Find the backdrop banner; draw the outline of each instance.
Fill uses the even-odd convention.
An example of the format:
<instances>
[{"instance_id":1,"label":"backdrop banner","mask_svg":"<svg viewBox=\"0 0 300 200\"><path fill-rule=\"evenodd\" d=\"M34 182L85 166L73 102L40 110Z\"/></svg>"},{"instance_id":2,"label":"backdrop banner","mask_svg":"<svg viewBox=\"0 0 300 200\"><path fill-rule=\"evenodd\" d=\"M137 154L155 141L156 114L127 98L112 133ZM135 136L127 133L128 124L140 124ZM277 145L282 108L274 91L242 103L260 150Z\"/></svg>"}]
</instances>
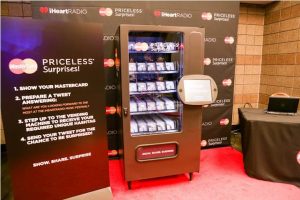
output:
<instances>
[{"instance_id":1,"label":"backdrop banner","mask_svg":"<svg viewBox=\"0 0 300 200\"><path fill-rule=\"evenodd\" d=\"M15 18L1 18L1 33L1 58L1 81L2 97L1 107L5 135L8 152L9 164L12 180L14 199L39 199L48 200L70 198L81 194L94 192L109 187L109 179L107 150L106 121L104 113L105 106L104 87L104 78L102 36L102 28L101 24L61 22Z\"/></svg>"},{"instance_id":2,"label":"backdrop banner","mask_svg":"<svg viewBox=\"0 0 300 200\"><path fill-rule=\"evenodd\" d=\"M203 122L202 143L202 147L210 147L228 145L230 136L233 101L233 86L236 56L236 50L237 32L239 8L239 2L208 2L184 1L180 2L160 1L147 2L145 1L129 1L111 2L107 1L101 2L32 2L33 18L52 20L95 22L103 24L104 59L105 77L105 83L107 114L107 133L109 140L109 155L116 155L119 147L118 139L119 135L117 126L119 118L117 112L117 94L115 66L114 61L116 56L121 57L114 54L114 41L119 38L115 34L120 24L160 25L173 26L185 26L204 27L206 35L205 38L205 51L204 70L205 74L214 78L218 85L219 94L215 103L204 109L203 114ZM222 124L219 123L222 116ZM210 141L219 141L217 142L208 142Z\"/></svg>"}]
</instances>

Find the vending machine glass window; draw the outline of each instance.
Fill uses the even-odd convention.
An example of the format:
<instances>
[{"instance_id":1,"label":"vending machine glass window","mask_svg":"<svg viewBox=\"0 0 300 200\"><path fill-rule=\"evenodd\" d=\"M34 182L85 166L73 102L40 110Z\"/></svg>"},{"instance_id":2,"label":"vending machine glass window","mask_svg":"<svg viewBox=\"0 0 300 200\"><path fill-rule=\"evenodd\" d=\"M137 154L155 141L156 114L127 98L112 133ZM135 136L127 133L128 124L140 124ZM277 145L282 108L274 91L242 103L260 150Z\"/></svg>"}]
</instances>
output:
<instances>
[{"instance_id":1,"label":"vending machine glass window","mask_svg":"<svg viewBox=\"0 0 300 200\"><path fill-rule=\"evenodd\" d=\"M179 100L176 89L178 82L183 75L183 58L184 54L183 41L183 32L153 32L130 31L128 36L129 40L128 44L129 68L129 82L131 126L130 131L133 137L139 136L161 134L180 133L182 130L182 119L183 113L182 104Z\"/></svg>"}]
</instances>

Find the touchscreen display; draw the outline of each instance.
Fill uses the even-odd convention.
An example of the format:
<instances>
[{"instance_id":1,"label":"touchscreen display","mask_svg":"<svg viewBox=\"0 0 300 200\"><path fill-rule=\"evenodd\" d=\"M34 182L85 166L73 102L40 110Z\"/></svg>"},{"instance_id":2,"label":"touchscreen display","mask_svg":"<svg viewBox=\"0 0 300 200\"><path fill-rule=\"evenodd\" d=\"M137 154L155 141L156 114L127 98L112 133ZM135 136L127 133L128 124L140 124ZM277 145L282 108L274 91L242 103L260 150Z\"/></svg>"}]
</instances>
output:
<instances>
[{"instance_id":1,"label":"touchscreen display","mask_svg":"<svg viewBox=\"0 0 300 200\"><path fill-rule=\"evenodd\" d=\"M207 101L212 101L211 80L184 80L184 90L185 100L187 103Z\"/></svg>"}]
</instances>

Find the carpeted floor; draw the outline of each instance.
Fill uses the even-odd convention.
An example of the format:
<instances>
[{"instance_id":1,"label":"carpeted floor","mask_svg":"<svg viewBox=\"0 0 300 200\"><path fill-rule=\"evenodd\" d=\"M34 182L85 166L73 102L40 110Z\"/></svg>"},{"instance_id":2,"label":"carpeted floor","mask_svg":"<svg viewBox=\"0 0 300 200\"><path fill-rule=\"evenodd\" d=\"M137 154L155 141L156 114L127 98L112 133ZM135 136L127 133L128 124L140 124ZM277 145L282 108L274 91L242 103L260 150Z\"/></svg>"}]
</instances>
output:
<instances>
[{"instance_id":1,"label":"carpeted floor","mask_svg":"<svg viewBox=\"0 0 300 200\"><path fill-rule=\"evenodd\" d=\"M233 134L231 137L231 143L232 147L227 147L203 150L201 150L200 167L200 173L194 173L193 181L189 181L187 175L182 175L132 182L132 190L127 190L127 185L121 174L120 160L113 160L109 161L111 186L114 198L114 200L204 200L291 200L300 200L300 188L292 185L258 180L247 176L244 171L240 143L241 138L240 134ZM10 184L10 177L8 171L6 154L1 153L1 200L13 200Z\"/></svg>"},{"instance_id":2,"label":"carpeted floor","mask_svg":"<svg viewBox=\"0 0 300 200\"><path fill-rule=\"evenodd\" d=\"M242 154L236 150L230 147L224 147L222 148L210 149L201 151L201 160L200 173L195 173L192 181L188 181L187 175L181 175L141 181L134 181L132 184L132 190L128 190L126 182L122 179L119 160L114 160L110 161L110 176L112 192L115 200L197 200L201 199L206 200L300 200L300 188L293 185L263 181L248 177L244 172L242 158Z\"/></svg>"}]
</instances>

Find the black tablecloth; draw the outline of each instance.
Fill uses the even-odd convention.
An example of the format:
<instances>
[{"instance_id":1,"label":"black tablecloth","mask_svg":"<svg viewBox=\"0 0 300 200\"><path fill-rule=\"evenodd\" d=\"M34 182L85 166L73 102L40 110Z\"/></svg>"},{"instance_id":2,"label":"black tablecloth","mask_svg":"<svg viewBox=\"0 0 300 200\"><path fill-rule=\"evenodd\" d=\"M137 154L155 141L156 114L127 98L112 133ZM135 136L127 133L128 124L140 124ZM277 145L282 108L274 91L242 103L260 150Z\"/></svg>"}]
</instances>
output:
<instances>
[{"instance_id":1,"label":"black tablecloth","mask_svg":"<svg viewBox=\"0 0 300 200\"><path fill-rule=\"evenodd\" d=\"M283 182L293 184L300 187L300 161L297 161L297 154L300 153L300 115L290 116L276 115L266 114L262 109L244 108L239 108L239 115L242 137L242 145L244 165L245 170L248 175L255 178L277 182Z\"/></svg>"}]
</instances>

